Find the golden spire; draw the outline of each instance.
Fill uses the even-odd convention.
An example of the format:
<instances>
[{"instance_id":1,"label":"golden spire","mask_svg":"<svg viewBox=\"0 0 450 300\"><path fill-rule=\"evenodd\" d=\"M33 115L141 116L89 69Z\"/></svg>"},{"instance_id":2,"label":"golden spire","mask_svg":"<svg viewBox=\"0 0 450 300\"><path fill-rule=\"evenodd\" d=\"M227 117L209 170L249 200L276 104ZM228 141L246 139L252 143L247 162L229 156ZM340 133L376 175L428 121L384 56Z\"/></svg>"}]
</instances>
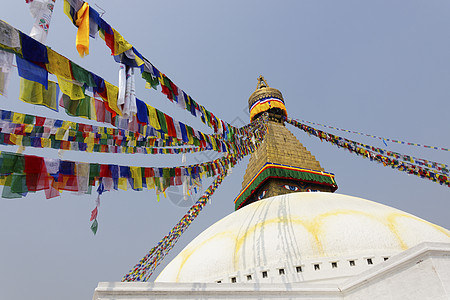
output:
<instances>
[{"instance_id":1,"label":"golden spire","mask_svg":"<svg viewBox=\"0 0 450 300\"><path fill-rule=\"evenodd\" d=\"M235 208L238 209L253 202L269 197L295 192L306 192L311 191L334 192L337 188L333 174L327 173L316 159L284 125L283 116L287 116L281 92L276 89L269 87L263 76L259 76L256 90L252 94L249 99L249 105L251 122L264 112L269 112L269 120L267 126L267 132L263 141L256 151L252 153L245 173L241 191L235 200Z\"/></svg>"}]
</instances>

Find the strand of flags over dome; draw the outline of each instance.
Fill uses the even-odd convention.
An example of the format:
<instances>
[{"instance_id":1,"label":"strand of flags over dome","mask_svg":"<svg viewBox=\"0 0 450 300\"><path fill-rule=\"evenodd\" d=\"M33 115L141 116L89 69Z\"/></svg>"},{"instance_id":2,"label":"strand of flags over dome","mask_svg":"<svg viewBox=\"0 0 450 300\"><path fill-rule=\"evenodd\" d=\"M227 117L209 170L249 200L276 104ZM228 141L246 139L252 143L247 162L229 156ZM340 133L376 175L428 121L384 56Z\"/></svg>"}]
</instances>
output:
<instances>
[{"instance_id":1,"label":"strand of flags over dome","mask_svg":"<svg viewBox=\"0 0 450 300\"><path fill-rule=\"evenodd\" d=\"M76 46L80 56L89 55L89 37L94 37L98 34L105 42L115 60L126 68L139 68L142 78L146 80L148 88L155 88L160 84L162 93L166 95L169 100L176 103L180 107L188 111L194 116L201 118L202 122L212 128L217 133L222 133L225 139L233 131L234 127L215 116L213 113L198 103L164 74L160 71L132 45L124 39L122 35L104 20L96 10L91 7L88 3L81 0L64 0L64 12L78 29L77 31Z\"/></svg>"},{"instance_id":2,"label":"strand of flags over dome","mask_svg":"<svg viewBox=\"0 0 450 300\"><path fill-rule=\"evenodd\" d=\"M399 154L394 152L371 146L350 140L325 132L321 131L292 119L288 118L284 118L286 122L306 132L310 135L320 138L322 141L326 141L332 143L340 148L349 150L352 153L368 158L372 161L378 162L385 166L417 176L421 178L428 179L434 182L450 187L449 171L447 167L440 167L447 165L440 163L436 163L425 166L420 162L426 160L422 159L416 162L423 165L415 165L416 161L412 160L411 156Z\"/></svg>"},{"instance_id":3,"label":"strand of flags over dome","mask_svg":"<svg viewBox=\"0 0 450 300\"><path fill-rule=\"evenodd\" d=\"M386 141L404 145L422 147L430 149L446 151L450 151L450 149L448 148L440 147L436 146L432 146L416 143L387 138L361 132L344 129L328 125L302 120L301 121L301 122L309 124L316 125L332 129L350 133L361 135L369 137L376 138L382 140L385 144L387 147Z\"/></svg>"}]
</instances>

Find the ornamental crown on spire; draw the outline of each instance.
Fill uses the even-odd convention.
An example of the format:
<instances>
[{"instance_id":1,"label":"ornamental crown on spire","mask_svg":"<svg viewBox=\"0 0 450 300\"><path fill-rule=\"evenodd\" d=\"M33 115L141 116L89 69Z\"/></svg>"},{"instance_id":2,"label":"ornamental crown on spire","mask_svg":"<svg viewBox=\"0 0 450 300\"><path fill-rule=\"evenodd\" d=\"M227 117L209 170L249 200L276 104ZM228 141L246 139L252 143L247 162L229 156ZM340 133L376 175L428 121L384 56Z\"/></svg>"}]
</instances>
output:
<instances>
[{"instance_id":1,"label":"ornamental crown on spire","mask_svg":"<svg viewBox=\"0 0 450 300\"><path fill-rule=\"evenodd\" d=\"M287 116L287 112L285 106L282 94L279 90L269 87L266 80L261 74L258 79L256 90L252 94L249 99L249 103L250 121L252 121L260 115L265 112L271 113L280 117Z\"/></svg>"}]
</instances>

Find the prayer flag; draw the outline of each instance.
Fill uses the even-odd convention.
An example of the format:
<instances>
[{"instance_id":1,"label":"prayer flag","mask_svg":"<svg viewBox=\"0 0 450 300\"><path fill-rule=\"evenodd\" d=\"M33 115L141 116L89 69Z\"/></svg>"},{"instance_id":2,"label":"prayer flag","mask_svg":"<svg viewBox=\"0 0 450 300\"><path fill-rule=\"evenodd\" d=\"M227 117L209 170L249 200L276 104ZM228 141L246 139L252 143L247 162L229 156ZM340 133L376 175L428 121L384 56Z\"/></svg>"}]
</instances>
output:
<instances>
[{"instance_id":1,"label":"prayer flag","mask_svg":"<svg viewBox=\"0 0 450 300\"><path fill-rule=\"evenodd\" d=\"M78 28L76 39L76 47L79 54L82 57L89 54L89 32L90 28L89 23L89 5L86 1L82 6L77 12L77 17L75 23Z\"/></svg>"},{"instance_id":2,"label":"prayer flag","mask_svg":"<svg viewBox=\"0 0 450 300\"><path fill-rule=\"evenodd\" d=\"M48 71L49 72L57 76L57 77L61 77L67 80L72 80L72 75L71 71L70 62L67 58L61 55L49 48L48 51L48 58L49 62L46 66Z\"/></svg>"},{"instance_id":3,"label":"prayer flag","mask_svg":"<svg viewBox=\"0 0 450 300\"><path fill-rule=\"evenodd\" d=\"M18 69L19 76L25 79L32 81L37 82L41 84L47 89L48 83L48 72L43 68L27 60L22 58L18 55L16 55L16 61Z\"/></svg>"},{"instance_id":4,"label":"prayer flag","mask_svg":"<svg viewBox=\"0 0 450 300\"><path fill-rule=\"evenodd\" d=\"M47 89L42 85L40 83L21 78L20 83L20 90L19 99L30 104L41 105L45 106L53 110L58 111L57 99L59 94L59 90L55 82L48 81L48 87Z\"/></svg>"}]
</instances>

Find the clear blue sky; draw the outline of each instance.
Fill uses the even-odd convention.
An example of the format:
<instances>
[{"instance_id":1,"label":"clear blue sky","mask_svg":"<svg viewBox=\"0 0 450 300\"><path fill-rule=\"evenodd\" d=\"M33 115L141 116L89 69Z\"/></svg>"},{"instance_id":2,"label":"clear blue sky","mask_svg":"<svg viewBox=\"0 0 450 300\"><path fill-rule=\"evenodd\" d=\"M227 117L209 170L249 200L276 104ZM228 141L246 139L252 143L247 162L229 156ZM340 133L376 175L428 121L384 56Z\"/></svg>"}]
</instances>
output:
<instances>
[{"instance_id":1,"label":"clear blue sky","mask_svg":"<svg viewBox=\"0 0 450 300\"><path fill-rule=\"evenodd\" d=\"M450 7L449 1L355 1L137 1L112 1L100 0L94 2L106 11L104 18L158 68L195 99L220 117L239 126L248 121L247 100L256 87L258 75L263 74L270 85L282 91L289 116L390 138L450 148L450 140L448 116L450 108ZM90 299L98 281L117 281L186 213L188 203L179 203L179 191L173 190L158 203L154 191L104 193L99 213L99 232L94 237L89 229L89 219L96 195L78 196L66 192L59 198L47 200L42 192L17 200L0 199L0 299ZM373 163L311 137L288 125L290 129L321 163L325 170L335 173L340 193L357 196L395 207L450 229L450 188ZM118 68L102 39L91 40L90 56L80 59L75 49L76 29L62 12L63 0L57 0L47 44L55 50L113 83L118 83ZM213 223L233 211L233 200L240 189L247 161L245 159L224 182L213 198L167 258L166 263L194 237ZM118 155L75 153L67 151L63 159L145 166L173 166L181 164L181 156ZM176 118L205 132L211 132L203 124L169 102L159 91L145 90L143 81L136 77L138 97ZM18 101L18 77L15 69L7 98L0 96L0 108L64 119L66 115ZM30 32L33 22L24 0L3 0L4 7L0 12L0 18L26 33ZM448 164L450 153L432 150L388 144L390 150L443 162ZM386 149L381 141L328 130L333 133ZM53 157L56 151L26 148L25 153ZM188 163L209 160L212 156L188 155ZM15 151L16 147L0 147L4 151ZM211 182L205 179L205 187Z\"/></svg>"}]
</instances>

